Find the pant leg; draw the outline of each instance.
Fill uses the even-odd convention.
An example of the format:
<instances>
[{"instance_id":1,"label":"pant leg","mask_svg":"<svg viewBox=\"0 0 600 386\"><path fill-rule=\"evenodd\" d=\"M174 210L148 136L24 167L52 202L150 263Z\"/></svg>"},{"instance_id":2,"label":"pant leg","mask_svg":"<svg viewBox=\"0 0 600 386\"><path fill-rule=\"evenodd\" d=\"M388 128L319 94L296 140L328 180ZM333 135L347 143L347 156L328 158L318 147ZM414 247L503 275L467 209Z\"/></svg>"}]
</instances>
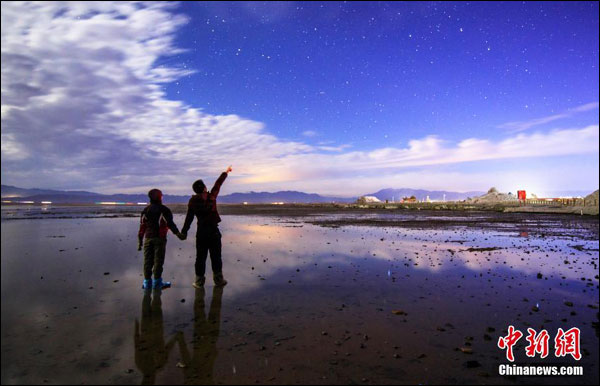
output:
<instances>
[{"instance_id":1,"label":"pant leg","mask_svg":"<svg viewBox=\"0 0 600 386\"><path fill-rule=\"evenodd\" d=\"M195 272L196 276L202 277L205 276L206 262L207 257L209 248L208 247L208 240L204 235L198 234L196 238L196 251Z\"/></svg>"},{"instance_id":2,"label":"pant leg","mask_svg":"<svg viewBox=\"0 0 600 386\"><path fill-rule=\"evenodd\" d=\"M214 275L222 273L222 260L221 253L222 251L221 234L217 228L215 233L211 237L209 249L212 269Z\"/></svg>"},{"instance_id":3,"label":"pant leg","mask_svg":"<svg viewBox=\"0 0 600 386\"><path fill-rule=\"evenodd\" d=\"M166 242L167 242L166 238L159 238L154 239L155 246L154 263L154 267L153 271L155 280L162 277L164 260L165 260L166 248Z\"/></svg>"},{"instance_id":4,"label":"pant leg","mask_svg":"<svg viewBox=\"0 0 600 386\"><path fill-rule=\"evenodd\" d=\"M154 262L154 257L155 253L154 249L154 245L152 241L153 239L146 238L144 241L144 250L143 255L144 253L143 271L145 279L151 279L153 270Z\"/></svg>"}]
</instances>

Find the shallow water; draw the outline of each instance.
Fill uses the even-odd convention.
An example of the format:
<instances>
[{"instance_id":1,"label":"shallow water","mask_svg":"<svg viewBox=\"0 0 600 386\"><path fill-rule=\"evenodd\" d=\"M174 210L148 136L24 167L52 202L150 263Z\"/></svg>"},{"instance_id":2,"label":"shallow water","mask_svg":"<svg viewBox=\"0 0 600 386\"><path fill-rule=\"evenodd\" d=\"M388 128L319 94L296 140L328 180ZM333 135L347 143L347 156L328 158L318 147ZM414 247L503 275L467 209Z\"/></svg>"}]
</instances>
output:
<instances>
[{"instance_id":1,"label":"shallow water","mask_svg":"<svg viewBox=\"0 0 600 386\"><path fill-rule=\"evenodd\" d=\"M21 205L3 204L1 212L2 220L45 219L97 218L107 217L111 218L118 217L138 217L144 206L144 205L64 205L57 204L47 205Z\"/></svg>"},{"instance_id":2,"label":"shallow water","mask_svg":"<svg viewBox=\"0 0 600 386\"><path fill-rule=\"evenodd\" d=\"M160 294L141 291L142 252L136 251L137 218L103 218L47 219L2 221L2 383L267 383L590 383L598 382L598 238L565 231L570 236L532 237L521 228L504 225L501 230L472 229L408 229L393 227L342 226L328 229L293 219L246 216L222 216L224 274L230 283L220 292L207 280L205 291L192 289L194 252L193 232L184 243L170 234L163 277L174 285ZM524 337L515 348L516 363L584 365L584 377L499 377L497 365L508 363L496 343L510 324L524 332L529 327L548 330L552 340L558 328L580 327L583 359L577 362L570 357L526 360ZM467 369L466 362L475 361L481 366ZM176 215L175 220L181 227L184 216ZM471 355L456 349L471 348ZM555 227L561 222L547 222Z\"/></svg>"}]
</instances>

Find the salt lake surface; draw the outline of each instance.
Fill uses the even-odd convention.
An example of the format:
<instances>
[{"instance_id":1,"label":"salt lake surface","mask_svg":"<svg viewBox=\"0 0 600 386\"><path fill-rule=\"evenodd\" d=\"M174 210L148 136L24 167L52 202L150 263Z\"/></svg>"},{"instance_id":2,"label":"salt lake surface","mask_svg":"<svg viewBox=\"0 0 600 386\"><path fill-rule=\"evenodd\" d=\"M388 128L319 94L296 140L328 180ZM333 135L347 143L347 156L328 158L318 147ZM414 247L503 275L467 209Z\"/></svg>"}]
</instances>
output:
<instances>
[{"instance_id":1,"label":"salt lake surface","mask_svg":"<svg viewBox=\"0 0 600 386\"><path fill-rule=\"evenodd\" d=\"M188 241L180 241L170 233L163 278L173 282L173 288L145 294L141 287L142 252L137 251L138 218L89 218L85 211L54 218L21 219L3 207L1 231L2 384L55 383L74 384L205 383L291 383L295 384L402 383L594 384L598 383L598 218L579 229L577 216L569 216L570 229L561 229L565 216L532 222L531 229L507 224L489 229L457 226L414 229L397 226L354 225L350 222L323 227L297 218L222 215L224 272L229 284L220 291L208 280L204 290L193 289L195 247L192 227ZM526 334L527 327L550 332L551 345L558 328L580 328L582 359L525 357L525 337L515 345L515 363L559 364L584 366L583 377L500 377L497 366L509 363L496 343L511 324ZM445 213L437 219L454 221L462 215ZM183 215L175 215L175 221L181 228ZM420 213L401 214L419 220ZM479 216L502 216L484 213Z\"/></svg>"}]
</instances>

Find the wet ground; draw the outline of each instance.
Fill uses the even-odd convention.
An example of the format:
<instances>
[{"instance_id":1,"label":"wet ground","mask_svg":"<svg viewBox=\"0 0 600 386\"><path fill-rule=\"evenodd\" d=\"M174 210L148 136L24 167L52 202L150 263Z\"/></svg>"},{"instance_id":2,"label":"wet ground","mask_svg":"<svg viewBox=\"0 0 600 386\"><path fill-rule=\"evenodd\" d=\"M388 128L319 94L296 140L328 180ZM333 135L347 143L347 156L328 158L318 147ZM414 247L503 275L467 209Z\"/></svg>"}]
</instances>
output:
<instances>
[{"instance_id":1,"label":"wet ground","mask_svg":"<svg viewBox=\"0 0 600 386\"><path fill-rule=\"evenodd\" d=\"M137 218L102 218L112 214L103 212L92 219L86 210L50 218L15 220L3 209L1 250L2 348L2 384L54 383L116 384L163 383L374 384L380 383L465 384L596 384L598 380L598 217L478 213L405 213L403 217L391 215L326 215L303 217L222 215L224 273L230 284L221 290L215 289L209 279L204 291L193 289L194 237L182 242L169 235L164 278L173 282L173 287L158 293L141 291L142 254L136 251ZM550 351L557 330L578 327L581 331L582 360L567 358L527 359L525 336L515 347L516 363L580 365L585 369L582 377L499 377L497 365L509 363L496 343L511 324L526 334L527 327L550 332ZM182 226L183 215L175 215L176 224Z\"/></svg>"}]
</instances>

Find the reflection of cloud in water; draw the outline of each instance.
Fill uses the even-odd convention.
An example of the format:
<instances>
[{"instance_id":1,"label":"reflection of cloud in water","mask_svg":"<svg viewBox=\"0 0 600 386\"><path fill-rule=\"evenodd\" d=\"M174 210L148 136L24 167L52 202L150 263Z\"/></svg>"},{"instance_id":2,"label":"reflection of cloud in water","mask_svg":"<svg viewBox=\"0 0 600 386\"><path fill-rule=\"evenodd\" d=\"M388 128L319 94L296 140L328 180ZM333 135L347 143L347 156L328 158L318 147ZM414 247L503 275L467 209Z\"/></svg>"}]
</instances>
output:
<instances>
[{"instance_id":1,"label":"reflection of cloud in water","mask_svg":"<svg viewBox=\"0 0 600 386\"><path fill-rule=\"evenodd\" d=\"M396 276L399 293L416 298L430 291L450 291L462 273L470 277L484 275L482 279L461 283L466 293L483 295L476 290L488 288L488 279L500 290L506 290L504 280L514 276L513 285L539 286L551 283L534 278L538 271L559 283L564 275L564 288L554 283L552 294L572 299L574 288L568 286L596 274L589 263L598 256L598 241L545 238L519 238L517 234L467 230L423 230L350 226L339 228L326 228L304 224L300 227L288 227L269 218L234 216L222 216L224 271L229 282L223 310L237 309L245 299L269 305L276 301L287 307L291 296L308 296L308 289L321 296L326 308L320 308L309 301L304 307L306 313L316 312L336 319L326 311L333 307L324 296L341 297L346 305L362 295L361 305L368 305L372 296L395 300L396 292L378 287ZM36 374L53 374L52 381L76 382L81 376L90 382L106 382L105 371L121 374L112 379L127 383L138 382L138 374L126 374L127 367L135 369L132 337L134 318L140 317L142 256L136 249L137 218L95 219L8 221L2 223L2 297L3 353L11 349L36 365ZM163 293L164 332L167 339L178 329L174 323L179 323L184 330L192 310L195 245L194 231L184 243L169 234L164 278L173 281L173 287ZM42 379L33 374L19 375L14 359L3 373L3 383L20 382L42 383ZM168 365L161 374L168 379L177 379L182 370ZM35 355L29 343L32 338L45 354ZM492 248L503 249L468 252L468 248ZM331 291L322 284L338 286L340 292ZM258 300L247 299L248 294L261 294ZM584 251L570 248L575 244L584 245ZM181 226L184 217L179 215L175 220ZM356 294L357 287L365 294ZM213 286L208 279L207 289Z\"/></svg>"},{"instance_id":2,"label":"reflection of cloud in water","mask_svg":"<svg viewBox=\"0 0 600 386\"><path fill-rule=\"evenodd\" d=\"M224 255L236 257L242 264L246 259L256 264L255 270L265 277L278 269L294 267L300 264L329 263L347 263L349 259L380 259L395 263L408 263L413 269L437 272L462 267L475 272L486 271L501 266L509 266L526 274L551 274L562 260L552 261L553 257L546 257L549 249L572 252L568 241L557 239L518 239L511 234L468 230L415 230L350 226L342 228L323 228L305 224L301 227L283 227L276 224L244 224L243 217L227 216L224 234ZM576 270L560 270L568 278L579 278ZM267 265L255 258L262 256L269 259ZM239 279L246 280L254 275L244 275Z\"/></svg>"}]
</instances>

